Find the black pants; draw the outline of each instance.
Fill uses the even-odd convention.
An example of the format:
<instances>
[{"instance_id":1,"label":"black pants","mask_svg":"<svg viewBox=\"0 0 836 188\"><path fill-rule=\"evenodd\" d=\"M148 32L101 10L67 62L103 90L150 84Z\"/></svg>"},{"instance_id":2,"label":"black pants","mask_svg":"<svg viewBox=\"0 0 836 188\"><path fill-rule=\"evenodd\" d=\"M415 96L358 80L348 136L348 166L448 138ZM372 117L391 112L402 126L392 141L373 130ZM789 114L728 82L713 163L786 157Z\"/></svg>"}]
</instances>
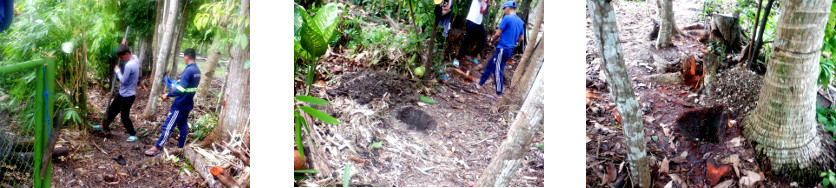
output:
<instances>
[{"instance_id":1,"label":"black pants","mask_svg":"<svg viewBox=\"0 0 836 188\"><path fill-rule=\"evenodd\" d=\"M480 25L468 20L466 24L466 32L464 36L464 41L460 46L456 59L462 59L465 55L474 56L480 53L483 49L485 45L486 41L486 36L484 26Z\"/></svg>"},{"instance_id":2,"label":"black pants","mask_svg":"<svg viewBox=\"0 0 836 188\"><path fill-rule=\"evenodd\" d=\"M106 131L110 131L109 125L113 120L117 114L121 114L121 120L128 134L134 137L136 134L130 118L130 113L131 107L134 101L136 96L124 97L117 93L114 99L108 107L107 112L107 117L102 124L102 128Z\"/></svg>"}]
</instances>

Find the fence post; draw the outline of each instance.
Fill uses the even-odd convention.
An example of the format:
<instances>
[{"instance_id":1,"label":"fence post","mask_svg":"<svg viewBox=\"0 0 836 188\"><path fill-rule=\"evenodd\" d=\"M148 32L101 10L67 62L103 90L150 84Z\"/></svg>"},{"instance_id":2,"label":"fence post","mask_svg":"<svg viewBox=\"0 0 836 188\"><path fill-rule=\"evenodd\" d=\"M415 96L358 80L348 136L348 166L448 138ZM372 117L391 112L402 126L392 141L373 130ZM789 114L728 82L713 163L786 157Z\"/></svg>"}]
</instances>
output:
<instances>
[{"instance_id":1,"label":"fence post","mask_svg":"<svg viewBox=\"0 0 836 188\"><path fill-rule=\"evenodd\" d=\"M35 143L34 150L35 158L34 162L35 166L33 177L34 177L34 187L40 188L43 187L47 188L51 186L51 174L52 170L51 159L45 164L41 163L43 157L51 157L49 156L43 156L45 149L51 149L45 147L49 139L49 134L46 132L55 130L50 130L52 126L52 122L47 122L47 117L54 117L54 103L55 97L51 94L54 92L55 78L55 67L54 58L42 58L43 65L36 68L37 70L37 84L36 89L37 93L35 98L38 109L36 112ZM42 168L46 171L43 176L40 176ZM47 165L45 169L41 167Z\"/></svg>"}]
</instances>

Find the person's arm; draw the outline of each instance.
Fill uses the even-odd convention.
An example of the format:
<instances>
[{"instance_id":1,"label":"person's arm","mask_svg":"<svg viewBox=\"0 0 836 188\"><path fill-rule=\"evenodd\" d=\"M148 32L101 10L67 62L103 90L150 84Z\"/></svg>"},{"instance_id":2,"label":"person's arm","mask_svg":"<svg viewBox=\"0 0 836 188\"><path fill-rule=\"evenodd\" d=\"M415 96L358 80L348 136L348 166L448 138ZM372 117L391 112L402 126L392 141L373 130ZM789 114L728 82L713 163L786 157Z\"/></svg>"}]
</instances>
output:
<instances>
[{"instance_id":1,"label":"person's arm","mask_svg":"<svg viewBox=\"0 0 836 188\"><path fill-rule=\"evenodd\" d=\"M121 73L119 65L117 64L114 69L115 75L117 76L118 80L123 81L124 81L124 74Z\"/></svg>"},{"instance_id":2,"label":"person's arm","mask_svg":"<svg viewBox=\"0 0 836 188\"><path fill-rule=\"evenodd\" d=\"M508 25L507 21L508 20L503 18L500 23L500 24L497 28L496 34L489 39L491 39L490 44L491 46L495 46L499 41L500 36L505 29L507 29Z\"/></svg>"},{"instance_id":3,"label":"person's arm","mask_svg":"<svg viewBox=\"0 0 836 188\"><path fill-rule=\"evenodd\" d=\"M500 40L498 40L500 36L503 31L502 29L497 29L496 33L491 38L490 46L491 44L491 46L495 46L498 42Z\"/></svg>"},{"instance_id":4,"label":"person's arm","mask_svg":"<svg viewBox=\"0 0 836 188\"><path fill-rule=\"evenodd\" d=\"M525 37L524 32L523 35L522 33L517 41L518 42L525 40L524 39L524 35Z\"/></svg>"},{"instance_id":5,"label":"person's arm","mask_svg":"<svg viewBox=\"0 0 836 188\"><path fill-rule=\"evenodd\" d=\"M169 92L167 94L168 97L174 97L179 96L184 94L185 92L186 87L183 86L189 86L191 82L191 72L188 72L184 70L184 71L181 76L180 80L180 84L179 84Z\"/></svg>"}]
</instances>

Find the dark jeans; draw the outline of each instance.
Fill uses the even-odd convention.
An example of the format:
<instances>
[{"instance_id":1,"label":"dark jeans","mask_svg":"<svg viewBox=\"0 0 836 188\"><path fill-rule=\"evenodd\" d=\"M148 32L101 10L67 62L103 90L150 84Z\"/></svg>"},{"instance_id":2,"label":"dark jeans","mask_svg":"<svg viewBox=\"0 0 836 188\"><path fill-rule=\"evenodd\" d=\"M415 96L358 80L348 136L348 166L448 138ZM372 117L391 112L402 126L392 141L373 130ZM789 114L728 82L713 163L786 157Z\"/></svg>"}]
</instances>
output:
<instances>
[{"instance_id":1,"label":"dark jeans","mask_svg":"<svg viewBox=\"0 0 836 188\"><path fill-rule=\"evenodd\" d=\"M468 20L466 24L466 32L464 36L464 41L460 46L456 59L462 59L466 55L471 56L475 56L481 52L484 48L486 41L486 35L484 27L481 25Z\"/></svg>"},{"instance_id":2,"label":"dark jeans","mask_svg":"<svg viewBox=\"0 0 836 188\"><path fill-rule=\"evenodd\" d=\"M109 125L113 120L117 114L121 114L121 120L128 134L134 137L136 134L130 118L130 113L131 107L134 101L136 96L124 97L117 93L114 99L108 107L107 112L107 118L103 121L102 126L103 130L107 131L111 131Z\"/></svg>"}]
</instances>

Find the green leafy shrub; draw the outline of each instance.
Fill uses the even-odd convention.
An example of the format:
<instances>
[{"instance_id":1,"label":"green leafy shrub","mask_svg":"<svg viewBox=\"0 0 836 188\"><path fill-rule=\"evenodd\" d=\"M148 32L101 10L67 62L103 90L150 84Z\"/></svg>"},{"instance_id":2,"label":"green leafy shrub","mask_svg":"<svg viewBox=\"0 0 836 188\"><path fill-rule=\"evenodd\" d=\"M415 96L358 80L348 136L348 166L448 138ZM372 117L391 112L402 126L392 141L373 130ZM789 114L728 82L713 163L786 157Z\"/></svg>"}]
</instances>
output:
<instances>
[{"instance_id":1,"label":"green leafy shrub","mask_svg":"<svg viewBox=\"0 0 836 188\"><path fill-rule=\"evenodd\" d=\"M303 116L299 112L299 110L294 109L294 126L295 138L297 149L302 157L304 157L304 149L302 141L302 127L304 127L307 132L308 136L310 136L310 130ZM325 113L313 108L299 104L296 104L295 107L301 110L307 114L326 123L333 124L341 124L341 122L335 118ZM320 105L325 105L331 103L323 99L307 96L301 95L296 97L295 96L295 101L300 101L309 104Z\"/></svg>"},{"instance_id":2,"label":"green leafy shrub","mask_svg":"<svg viewBox=\"0 0 836 188\"><path fill-rule=\"evenodd\" d=\"M326 51L329 43L337 38L335 35L337 26L340 21L340 16L343 12L341 4L328 4L317 9L313 17L310 16L311 12L305 10L305 8L297 4L294 8L294 62L300 58L304 59L307 63L300 65L294 64L297 72L302 66L306 70L305 77L305 83L309 91L311 85L315 76L316 62Z\"/></svg>"},{"instance_id":3,"label":"green leafy shrub","mask_svg":"<svg viewBox=\"0 0 836 188\"><path fill-rule=\"evenodd\" d=\"M817 104L816 111L816 115L818 122L822 123L825 127L824 129L827 131L832 133L833 135L834 140L836 140L836 128L836 110L825 108Z\"/></svg>"}]
</instances>

